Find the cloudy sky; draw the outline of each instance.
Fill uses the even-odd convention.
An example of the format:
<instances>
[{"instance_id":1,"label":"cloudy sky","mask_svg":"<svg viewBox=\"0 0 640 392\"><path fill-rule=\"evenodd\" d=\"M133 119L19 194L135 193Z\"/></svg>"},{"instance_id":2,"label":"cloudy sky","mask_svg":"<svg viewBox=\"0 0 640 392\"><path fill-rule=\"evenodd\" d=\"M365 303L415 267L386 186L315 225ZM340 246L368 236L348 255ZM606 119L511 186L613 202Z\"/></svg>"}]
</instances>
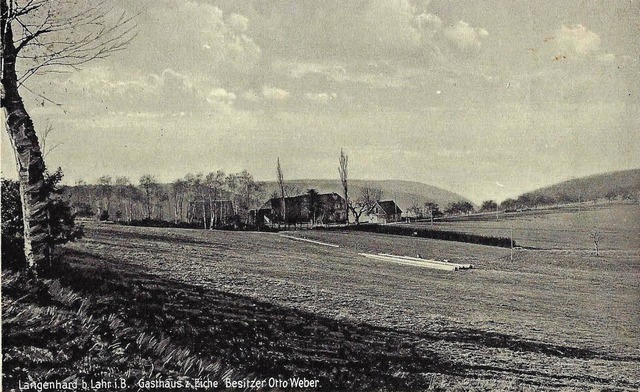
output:
<instances>
[{"instance_id":1,"label":"cloudy sky","mask_svg":"<svg viewBox=\"0 0 640 392\"><path fill-rule=\"evenodd\" d=\"M137 16L138 36L126 51L84 66L79 72L33 76L26 86L60 105L54 105L23 89L36 126L42 129L49 123L55 128L46 141L49 146L61 144L46 156L48 167L63 166L68 184L81 179L92 183L99 175L127 175L134 181L147 172L167 183L189 172L250 170L257 179L274 180L276 160L279 156L287 179L338 178L338 159L341 146L349 153L351 178L416 180L457 192L477 202L490 198L500 199L565 179L601 172L640 167L640 39L640 2L636 0L571 0L566 2L511 0L456 1L444 0L322 0L246 0L192 1L133 0L114 2L115 8ZM14 177L13 157L4 131L2 135L2 175Z\"/></svg>"}]
</instances>

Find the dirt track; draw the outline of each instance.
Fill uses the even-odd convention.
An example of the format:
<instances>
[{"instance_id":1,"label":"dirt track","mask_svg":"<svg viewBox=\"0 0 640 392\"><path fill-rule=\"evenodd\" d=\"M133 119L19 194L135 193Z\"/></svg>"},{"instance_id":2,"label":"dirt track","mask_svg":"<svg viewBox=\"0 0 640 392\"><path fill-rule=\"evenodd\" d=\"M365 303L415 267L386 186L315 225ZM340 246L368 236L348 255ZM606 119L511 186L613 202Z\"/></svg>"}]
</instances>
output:
<instances>
[{"instance_id":1,"label":"dirt track","mask_svg":"<svg viewBox=\"0 0 640 392\"><path fill-rule=\"evenodd\" d=\"M531 252L518 252L515 265L508 261L508 250L474 245L356 233L307 234L317 240L342 245L338 249L295 241L272 234L131 228L109 225L95 225L87 228L87 238L71 248L122 266L138 266L153 274L214 290L244 295L265 302L325 316L341 325L361 326L367 330L360 342L361 355L376 353L378 345L393 344L386 350L415 358L404 365L413 378L424 368L424 373L446 373L462 377L516 380L521 383L551 387L569 386L579 388L602 387L637 388L640 384L638 373L640 350L636 332L640 327L637 312L637 294L640 290L639 258L631 256L592 257L584 255ZM439 258L446 254L451 261L472 262L480 269L461 272L434 271L368 260L356 255L361 250ZM317 366L332 359L330 353L356 343L339 333L323 354L314 344L306 344ZM437 366L427 365L427 358L437 362ZM243 318L231 310L229 316Z\"/></svg>"}]
</instances>

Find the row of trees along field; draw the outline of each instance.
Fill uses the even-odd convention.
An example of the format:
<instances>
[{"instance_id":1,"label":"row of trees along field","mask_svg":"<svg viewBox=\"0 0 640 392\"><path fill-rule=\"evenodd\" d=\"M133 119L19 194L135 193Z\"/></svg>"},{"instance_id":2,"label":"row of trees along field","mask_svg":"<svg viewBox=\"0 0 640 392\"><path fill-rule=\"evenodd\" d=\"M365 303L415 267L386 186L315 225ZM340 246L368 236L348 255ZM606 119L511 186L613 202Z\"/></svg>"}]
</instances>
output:
<instances>
[{"instance_id":1,"label":"row of trees along field","mask_svg":"<svg viewBox=\"0 0 640 392\"><path fill-rule=\"evenodd\" d=\"M531 192L522 194L516 199L511 198L504 200L501 204L501 208L505 210L514 210L526 208L536 208L540 206L547 206L587 202L597 202L601 200L606 200L610 202L616 200L620 200L635 203L639 201L640 197L639 193L640 189L636 186L630 186L628 187L615 187L604 192L565 192L554 194L550 194L543 192Z\"/></svg>"},{"instance_id":2,"label":"row of trees along field","mask_svg":"<svg viewBox=\"0 0 640 392\"><path fill-rule=\"evenodd\" d=\"M210 228L230 225L247 224L249 220L249 211L258 207L264 200L263 184L256 182L251 174L245 170L239 173L226 174L222 171L190 174L169 184L160 184L153 175L141 175L137 185L133 184L128 177L114 177L106 175L98 178L96 184L87 184L81 181L68 189L69 202L75 214L80 217L97 217L102 220L111 220L128 222L139 221L171 221L175 224L185 223L195 227Z\"/></svg>"},{"instance_id":3,"label":"row of trees along field","mask_svg":"<svg viewBox=\"0 0 640 392\"><path fill-rule=\"evenodd\" d=\"M495 212L499 211L506 212L544 207L590 202L594 203L605 201L611 202L618 201L636 203L640 202L640 171L634 170L597 176L605 179L589 178L574 180L547 188L523 194L516 198L508 198L498 204L495 200L486 200L482 202L478 210L468 201L461 201L450 203L441 211L438 204L428 201L422 204L416 200L406 211L419 219L432 217L437 218L444 215L459 215L477 212Z\"/></svg>"},{"instance_id":4,"label":"row of trees along field","mask_svg":"<svg viewBox=\"0 0 640 392\"><path fill-rule=\"evenodd\" d=\"M477 211L474 205L467 201L459 201L448 204L442 212L438 204L430 201L421 204L415 201L407 210L407 212L419 219L432 217L437 218L446 215L459 215L470 214L476 212L493 212L500 211L505 212L510 212L519 210L587 202L596 202L604 200L611 202L615 200L625 201L635 203L639 202L638 191L634 189L624 188L615 188L605 193L603 197L596 195L589 198L583 198L579 195L562 194L558 197L551 196L538 192L532 192L524 194L515 199L511 198L506 199L499 204L493 200L487 200L483 201Z\"/></svg>"},{"instance_id":5,"label":"row of trees along field","mask_svg":"<svg viewBox=\"0 0 640 392\"><path fill-rule=\"evenodd\" d=\"M450 215L470 214L476 211L475 207L468 201L459 201L448 204L443 211L441 209L438 203L431 201L427 201L423 203L415 202L407 209L407 213L419 219L428 218L436 218L444 216L445 214Z\"/></svg>"}]
</instances>

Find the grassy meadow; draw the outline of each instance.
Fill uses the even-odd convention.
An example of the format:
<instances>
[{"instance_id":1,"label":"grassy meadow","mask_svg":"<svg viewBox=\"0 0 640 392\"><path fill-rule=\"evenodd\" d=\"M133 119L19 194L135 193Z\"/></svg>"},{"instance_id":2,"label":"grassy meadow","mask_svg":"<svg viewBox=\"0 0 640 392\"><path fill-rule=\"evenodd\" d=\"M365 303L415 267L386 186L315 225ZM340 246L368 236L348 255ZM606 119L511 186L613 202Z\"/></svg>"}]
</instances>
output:
<instances>
[{"instance_id":1,"label":"grassy meadow","mask_svg":"<svg viewBox=\"0 0 640 392\"><path fill-rule=\"evenodd\" d=\"M594 244L590 234L597 230L601 235L600 249L621 252L628 251L637 253L640 249L640 204L614 204L594 205L586 204L580 206L562 207L557 209L528 211L520 213L500 213L497 219L495 213L466 218L462 217L454 221L435 221L433 225L429 222L415 222L402 224L418 228L429 228L492 236L508 237L513 233L514 240L518 246L546 249L567 250L594 250Z\"/></svg>"},{"instance_id":2,"label":"grassy meadow","mask_svg":"<svg viewBox=\"0 0 640 392\"><path fill-rule=\"evenodd\" d=\"M357 232L298 231L285 233L336 245L332 247L294 240L275 233L217 231L131 227L87 222L84 240L65 246L63 277L35 283L7 273L3 277L4 390L15 389L19 380L124 378L133 391L140 379L171 378L191 382L195 380L256 379L301 377L318 380L318 390L638 390L640 355L638 303L640 288L640 256L637 249L605 250L600 257L580 247L561 250L516 249L511 262L509 249L454 242ZM363 258L359 252L396 254L475 264L476 269L453 272L430 270Z\"/></svg>"}]
</instances>

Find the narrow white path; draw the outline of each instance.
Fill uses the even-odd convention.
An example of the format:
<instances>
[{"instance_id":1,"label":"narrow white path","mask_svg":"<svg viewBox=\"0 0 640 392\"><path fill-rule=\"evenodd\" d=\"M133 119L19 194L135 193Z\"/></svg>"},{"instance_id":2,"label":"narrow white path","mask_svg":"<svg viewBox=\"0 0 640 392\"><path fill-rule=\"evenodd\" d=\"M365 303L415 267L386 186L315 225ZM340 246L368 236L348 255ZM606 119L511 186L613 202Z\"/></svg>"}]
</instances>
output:
<instances>
[{"instance_id":1,"label":"narrow white path","mask_svg":"<svg viewBox=\"0 0 640 392\"><path fill-rule=\"evenodd\" d=\"M281 234L280 235L280 236L286 238L294 240L312 243L319 245L333 247L337 248L340 246L339 245L322 242L303 238L292 236Z\"/></svg>"},{"instance_id":2,"label":"narrow white path","mask_svg":"<svg viewBox=\"0 0 640 392\"><path fill-rule=\"evenodd\" d=\"M438 263L432 263L427 260L417 261L395 256L380 255L363 253L359 253L359 255L369 258L384 261L400 264L418 267L434 269L450 271L455 271L459 269L457 265L446 263L442 264Z\"/></svg>"},{"instance_id":3,"label":"narrow white path","mask_svg":"<svg viewBox=\"0 0 640 392\"><path fill-rule=\"evenodd\" d=\"M436 264L444 265L455 266L459 269L470 269L474 268L472 264L468 264L452 263L443 261L439 261L430 259L425 259L407 256L400 256L382 253L378 255L384 256L404 259L419 262L426 262Z\"/></svg>"}]
</instances>

